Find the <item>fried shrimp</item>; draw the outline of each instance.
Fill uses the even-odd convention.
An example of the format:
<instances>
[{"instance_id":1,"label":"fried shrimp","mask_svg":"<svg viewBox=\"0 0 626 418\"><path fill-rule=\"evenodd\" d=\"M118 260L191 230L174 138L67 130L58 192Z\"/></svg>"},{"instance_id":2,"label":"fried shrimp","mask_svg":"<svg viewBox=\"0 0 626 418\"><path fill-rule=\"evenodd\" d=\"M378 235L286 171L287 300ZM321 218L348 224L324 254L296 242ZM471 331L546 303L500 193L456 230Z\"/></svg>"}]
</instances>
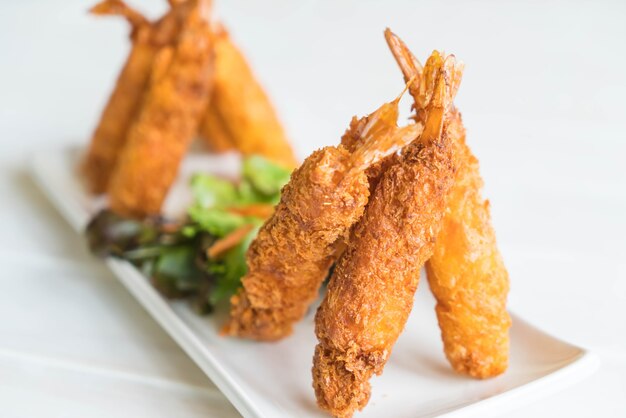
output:
<instances>
[{"instance_id":1,"label":"fried shrimp","mask_svg":"<svg viewBox=\"0 0 626 418\"><path fill-rule=\"evenodd\" d=\"M132 9L120 0L105 0L93 7L90 12L97 15L121 15L130 23L132 48L94 133L88 150L82 165L82 171L85 175L90 190L95 193L102 193L106 191L111 175L120 153L126 142L129 130L138 113L147 88L155 55L160 48L171 42L176 35L188 7L182 4L171 9L165 16L155 23L150 22L138 12Z\"/></svg>"},{"instance_id":2,"label":"fried shrimp","mask_svg":"<svg viewBox=\"0 0 626 418\"><path fill-rule=\"evenodd\" d=\"M116 0L105 0L92 8L91 12L98 15L113 14L124 16L129 22L132 28L131 33L132 47L126 63L119 76L115 87L104 110L99 123L93 135L82 169L87 178L89 188L96 193L101 193L105 191L108 183L109 177L121 148L125 140L127 131L132 122L148 81L151 66L156 50L150 39L151 29L150 24L143 16L120 1Z\"/></svg>"},{"instance_id":3,"label":"fried shrimp","mask_svg":"<svg viewBox=\"0 0 626 418\"><path fill-rule=\"evenodd\" d=\"M450 192L441 230L437 238L433 255L426 265L429 284L437 300L436 310L441 330L445 353L450 363L457 372L480 378L493 377L505 371L508 363L510 318L506 310L506 300L509 288L508 274L496 245L495 235L490 218L488 201L483 200L480 193L483 183L479 173L478 161L466 144L465 133L460 114L456 109L451 109L448 133L452 139L458 161L455 183ZM388 29L385 36L406 80L428 76L401 40ZM414 98L418 119L423 118L424 100L423 92L414 82L409 89ZM460 79L453 82L458 86Z\"/></svg>"},{"instance_id":4,"label":"fried shrimp","mask_svg":"<svg viewBox=\"0 0 626 418\"><path fill-rule=\"evenodd\" d=\"M453 181L455 166L452 143L444 122L444 115L451 100L450 80L459 69L453 57L444 58L435 52L426 64L434 77L423 80L428 97L423 131L419 139L407 146L398 162L387 169L380 178L362 217L351 233L346 249L336 266L328 286L328 291L316 315L316 332L319 342L315 350L313 362L313 385L319 406L336 417L348 417L365 406L370 398L370 379L373 374L381 374L393 347L405 324L413 305L414 294L417 288L420 269L433 252L434 241L440 227L445 207L445 199Z\"/></svg>"},{"instance_id":5,"label":"fried shrimp","mask_svg":"<svg viewBox=\"0 0 626 418\"><path fill-rule=\"evenodd\" d=\"M213 67L212 38L209 20L209 0L194 0L189 2L191 10L186 17L175 47L162 47L155 58L151 74L150 85L136 120L129 132L127 143L122 151L109 185L109 201L111 209L120 214L139 217L159 212L167 192L177 173L179 165L190 142L196 131L202 113L209 99Z\"/></svg>"},{"instance_id":6,"label":"fried shrimp","mask_svg":"<svg viewBox=\"0 0 626 418\"><path fill-rule=\"evenodd\" d=\"M298 164L282 126L267 95L255 77L245 58L224 29L220 27L215 34L215 83L210 102L200 127L200 133L213 151L223 151L235 148L245 155L258 154L285 166L294 168Z\"/></svg>"},{"instance_id":7,"label":"fried shrimp","mask_svg":"<svg viewBox=\"0 0 626 418\"><path fill-rule=\"evenodd\" d=\"M231 317L224 330L226 334L260 340L277 340L290 334L294 323L302 318L317 295L320 286L336 256L338 242L347 235L351 226L361 217L369 195L369 184L365 170L412 141L420 132L419 126L414 124L400 128L396 126L398 99L384 105L368 117L360 132L359 147L350 152L343 146L327 147L315 152L293 173L290 182L283 188L281 199L273 215L263 226L247 252L248 273L242 280L243 288L231 299Z\"/></svg>"}]
</instances>

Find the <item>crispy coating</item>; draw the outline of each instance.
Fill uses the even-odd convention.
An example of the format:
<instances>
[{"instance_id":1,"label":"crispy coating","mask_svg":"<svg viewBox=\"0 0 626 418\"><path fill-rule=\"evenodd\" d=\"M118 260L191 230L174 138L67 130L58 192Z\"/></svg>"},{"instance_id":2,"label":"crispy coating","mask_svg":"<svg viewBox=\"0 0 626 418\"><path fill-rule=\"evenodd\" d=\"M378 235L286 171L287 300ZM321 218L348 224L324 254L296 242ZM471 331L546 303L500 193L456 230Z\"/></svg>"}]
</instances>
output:
<instances>
[{"instance_id":1,"label":"crispy coating","mask_svg":"<svg viewBox=\"0 0 626 418\"><path fill-rule=\"evenodd\" d=\"M215 84L208 108L200 127L200 133L212 150L225 150L229 147L238 149L243 155L258 154L288 167L294 167L298 164L282 126L267 95L255 77L245 58L224 29L219 29L215 35Z\"/></svg>"},{"instance_id":2,"label":"crispy coating","mask_svg":"<svg viewBox=\"0 0 626 418\"><path fill-rule=\"evenodd\" d=\"M195 133L202 113L209 98L213 67L212 40L209 22L209 0L190 1L193 6L185 21L175 47L164 47L158 52L153 65L149 90L137 119L130 130L128 141L120 156L109 185L109 203L112 210L123 215L139 217L159 213L166 194L177 173L179 165L189 144Z\"/></svg>"},{"instance_id":3,"label":"crispy coating","mask_svg":"<svg viewBox=\"0 0 626 418\"><path fill-rule=\"evenodd\" d=\"M459 113L455 111L451 131L454 136L460 161L454 185L450 193L443 223L433 255L426 265L429 285L437 300L436 312L441 330L445 353L450 363L457 372L479 378L493 377L504 372L508 366L510 318L505 307L509 286L508 274L496 244L495 233L491 224L488 201L483 200L480 192L482 185L478 162L465 143L465 133Z\"/></svg>"},{"instance_id":4,"label":"crispy coating","mask_svg":"<svg viewBox=\"0 0 626 418\"><path fill-rule=\"evenodd\" d=\"M327 147L317 151L307 158L301 167L296 170L282 192L281 199L274 214L264 225L250 247L247 254L248 273L242 280L243 288L231 299L231 317L223 332L231 335L261 340L275 340L290 335L295 322L301 319L312 302L317 296L319 288L337 254L338 247L352 225L361 217L369 195L369 183L364 170L414 139L418 133L416 125L400 128L396 127L398 99L384 105L371 115L361 133L360 147L351 153L343 146Z\"/></svg>"},{"instance_id":5,"label":"crispy coating","mask_svg":"<svg viewBox=\"0 0 626 418\"><path fill-rule=\"evenodd\" d=\"M508 275L496 244L495 235L490 218L488 201L483 200L480 193L483 184L479 171L478 161L466 144L465 133L460 114L453 108L449 116L449 134L453 140L458 166L454 185L450 193L441 231L438 237L433 255L426 265L429 284L438 302L436 309L447 358L457 372L479 378L485 378L498 375L505 371L508 363L510 318L506 310L506 301L509 288ZM398 37L388 30L385 35L392 51L406 79L419 79L422 75L421 66ZM409 90L414 98L418 118L423 114L424 92L413 83ZM460 75L453 80L455 91L460 81ZM430 76L425 71L423 77Z\"/></svg>"},{"instance_id":6,"label":"crispy coating","mask_svg":"<svg viewBox=\"0 0 626 418\"><path fill-rule=\"evenodd\" d=\"M103 193L107 188L111 174L127 138L128 132L138 113L148 85L153 62L159 48L171 41L177 32L184 14L189 7L179 6L170 10L164 17L154 24L147 21L141 14L127 6L121 0L105 0L93 7L90 11L97 15L120 15L125 17L131 25L131 50L97 126L81 168L90 190L95 193Z\"/></svg>"},{"instance_id":7,"label":"crispy coating","mask_svg":"<svg viewBox=\"0 0 626 418\"><path fill-rule=\"evenodd\" d=\"M439 57L432 62L440 75L430 89L434 91L421 139L414 142L404 150L401 160L382 174L363 216L352 232L346 250L338 262L329 283L327 293L316 315L316 332L319 342L315 350L313 362L313 385L319 406L335 417L349 417L367 404L370 394L370 377L381 373L394 344L404 327L412 306L419 279L419 270L432 253L443 215L446 197L453 181L454 169L453 147L443 125L444 112L449 102L443 60ZM454 66L454 59L448 59L445 68Z\"/></svg>"},{"instance_id":8,"label":"crispy coating","mask_svg":"<svg viewBox=\"0 0 626 418\"><path fill-rule=\"evenodd\" d=\"M231 299L231 318L226 332L231 335L262 340L273 340L281 338L291 333L293 323L300 319L316 296L320 285L334 259L334 244L361 215L368 198L368 182L364 173L359 173L348 181L341 182L344 173L349 169L350 155L343 147L327 147L315 152L293 173L291 182L283 189L281 201L277 207L275 213L263 227L249 249L247 256L248 274L242 279L243 289Z\"/></svg>"}]
</instances>

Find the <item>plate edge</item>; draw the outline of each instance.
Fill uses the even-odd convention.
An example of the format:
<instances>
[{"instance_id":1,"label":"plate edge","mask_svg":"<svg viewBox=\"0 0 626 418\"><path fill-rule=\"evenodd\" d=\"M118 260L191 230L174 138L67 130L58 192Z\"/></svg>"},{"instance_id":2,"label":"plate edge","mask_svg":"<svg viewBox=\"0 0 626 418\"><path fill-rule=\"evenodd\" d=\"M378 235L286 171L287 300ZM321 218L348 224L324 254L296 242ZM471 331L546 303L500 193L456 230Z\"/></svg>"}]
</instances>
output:
<instances>
[{"instance_id":1,"label":"plate edge","mask_svg":"<svg viewBox=\"0 0 626 418\"><path fill-rule=\"evenodd\" d=\"M580 350L580 354L568 364L544 376L502 393L476 402L459 409L441 414L436 416L440 417L451 418L478 416L491 416L497 413L501 414L531 403L559 392L578 383L596 372L601 363L599 356L593 352L568 343L570 345Z\"/></svg>"}]
</instances>

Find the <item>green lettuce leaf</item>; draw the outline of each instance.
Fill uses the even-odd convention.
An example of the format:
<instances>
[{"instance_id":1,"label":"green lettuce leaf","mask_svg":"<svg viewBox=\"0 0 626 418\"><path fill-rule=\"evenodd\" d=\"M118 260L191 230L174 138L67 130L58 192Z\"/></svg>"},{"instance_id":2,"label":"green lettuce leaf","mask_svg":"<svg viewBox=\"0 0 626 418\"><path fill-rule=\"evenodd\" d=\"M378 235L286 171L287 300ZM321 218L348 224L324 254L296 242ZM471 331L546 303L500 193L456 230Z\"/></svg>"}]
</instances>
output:
<instances>
[{"instance_id":1,"label":"green lettuce leaf","mask_svg":"<svg viewBox=\"0 0 626 418\"><path fill-rule=\"evenodd\" d=\"M198 289L200 282L203 277L203 273L198 267L195 260L197 252L195 248L190 245L175 247L163 248L156 262L152 268L152 273L153 281L159 290L170 297L175 297L185 295Z\"/></svg>"},{"instance_id":2,"label":"green lettuce leaf","mask_svg":"<svg viewBox=\"0 0 626 418\"><path fill-rule=\"evenodd\" d=\"M279 194L273 195L266 195L261 192L255 188L251 182L247 179L243 178L238 185L237 189L240 197L240 205L246 205L258 203L266 203L268 204L277 203L276 197L280 196Z\"/></svg>"},{"instance_id":3,"label":"green lettuce leaf","mask_svg":"<svg viewBox=\"0 0 626 418\"><path fill-rule=\"evenodd\" d=\"M200 226L199 227L213 235L220 237L224 236L247 223L248 219L243 216L227 212L226 210L217 207L209 208L205 208L198 205L193 205L188 210L189 217Z\"/></svg>"},{"instance_id":4,"label":"green lettuce leaf","mask_svg":"<svg viewBox=\"0 0 626 418\"><path fill-rule=\"evenodd\" d=\"M226 252L222 258L218 261L209 260L207 268L210 272L216 276L215 286L209 296L210 303L214 305L221 300L229 299L238 289L241 285L241 278L246 274L247 270L245 255L250 244L257 234L261 224L257 222L257 226L249 232L240 244Z\"/></svg>"},{"instance_id":5,"label":"green lettuce leaf","mask_svg":"<svg viewBox=\"0 0 626 418\"><path fill-rule=\"evenodd\" d=\"M239 203L240 197L234 183L230 181L206 174L195 174L191 180L191 186L194 199L196 204L203 208L222 207Z\"/></svg>"},{"instance_id":6,"label":"green lettuce leaf","mask_svg":"<svg viewBox=\"0 0 626 418\"><path fill-rule=\"evenodd\" d=\"M278 194L283 186L288 182L292 171L276 164L260 156L250 156L244 160L242 169L243 173L243 178L251 183L254 188L266 196L272 196Z\"/></svg>"}]
</instances>

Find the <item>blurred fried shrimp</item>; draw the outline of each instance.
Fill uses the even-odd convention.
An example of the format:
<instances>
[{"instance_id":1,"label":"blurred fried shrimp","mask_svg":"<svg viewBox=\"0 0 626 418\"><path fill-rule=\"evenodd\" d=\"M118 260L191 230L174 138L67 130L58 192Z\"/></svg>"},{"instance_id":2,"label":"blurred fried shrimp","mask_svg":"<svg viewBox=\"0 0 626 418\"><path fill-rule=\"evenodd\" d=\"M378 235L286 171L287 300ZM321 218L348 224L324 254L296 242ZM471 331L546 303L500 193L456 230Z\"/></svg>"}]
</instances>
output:
<instances>
[{"instance_id":1,"label":"blurred fried shrimp","mask_svg":"<svg viewBox=\"0 0 626 418\"><path fill-rule=\"evenodd\" d=\"M209 98L213 67L212 38L209 17L210 0L191 0L191 10L186 17L175 47L162 47L154 59L149 88L136 121L130 129L127 143L121 153L109 185L109 201L111 209L120 214L139 217L159 213L167 192L177 173L178 167L197 128L200 118Z\"/></svg>"},{"instance_id":2,"label":"blurred fried shrimp","mask_svg":"<svg viewBox=\"0 0 626 418\"><path fill-rule=\"evenodd\" d=\"M156 23L151 23L142 15L119 0L105 0L91 8L90 12L97 15L119 15L125 17L131 25L131 50L91 140L89 148L81 167L91 191L95 193L102 193L106 191L111 175L122 149L126 142L130 127L137 116L147 88L155 55L160 48L172 42L178 32L180 25L189 6L182 4L172 9Z\"/></svg>"},{"instance_id":3,"label":"blurred fried shrimp","mask_svg":"<svg viewBox=\"0 0 626 418\"><path fill-rule=\"evenodd\" d=\"M200 134L214 151L222 151L235 148L245 155L258 154L288 167L294 167L298 164L282 126L266 93L256 79L244 57L223 28L216 31L215 38L215 84L208 108L200 127Z\"/></svg>"},{"instance_id":4,"label":"blurred fried shrimp","mask_svg":"<svg viewBox=\"0 0 626 418\"><path fill-rule=\"evenodd\" d=\"M85 159L82 168L92 192L101 193L106 190L109 178L119 152L125 141L127 131L135 115L148 81L151 66L156 50L150 40L151 27L149 22L141 15L118 0L105 0L92 8L90 12L100 15L118 14L125 17L129 22L132 29L131 33L132 45L127 61L118 78L117 83L103 112L99 123L94 133Z\"/></svg>"},{"instance_id":5,"label":"blurred fried shrimp","mask_svg":"<svg viewBox=\"0 0 626 418\"><path fill-rule=\"evenodd\" d=\"M508 275L497 247L493 228L490 219L488 201L483 200L480 193L483 184L479 171L478 161L467 145L460 113L452 107L449 117L449 131L458 161L458 168L448 200L442 227L438 237L433 255L426 265L429 284L437 300L437 313L447 358L457 372L480 378L492 377L505 371L508 363L510 318L506 310L506 302L509 286ZM406 46L395 34L387 29L385 36L406 80L411 78L428 77ZM423 115L425 94L414 82L409 89L414 98L418 119ZM461 73L452 80L454 91L459 86Z\"/></svg>"},{"instance_id":6,"label":"blurred fried shrimp","mask_svg":"<svg viewBox=\"0 0 626 418\"><path fill-rule=\"evenodd\" d=\"M215 106L215 102L210 98L208 108L206 109L199 128L200 137L204 142L210 151L217 153L221 153L231 151L237 151L238 149L230 137L230 134L219 114Z\"/></svg>"},{"instance_id":7,"label":"blurred fried shrimp","mask_svg":"<svg viewBox=\"0 0 626 418\"><path fill-rule=\"evenodd\" d=\"M316 333L319 343L315 349L313 367L313 385L319 406L336 417L349 417L367 404L370 394L370 379L373 374L381 374L398 337L403 329L411 309L419 278L419 270L432 253L435 237L439 230L445 207L445 198L453 182L454 172L453 146L444 126L444 113L451 100L448 82L456 63L452 56L445 60L438 54L433 54L427 63L436 78L426 86L430 94L422 136L406 148L398 162L386 170L378 182L362 218L354 228L347 243L347 249L339 260L329 283L327 294L316 314Z\"/></svg>"},{"instance_id":8,"label":"blurred fried shrimp","mask_svg":"<svg viewBox=\"0 0 626 418\"><path fill-rule=\"evenodd\" d=\"M290 334L294 323L303 317L308 307L317 296L319 288L337 254L337 245L348 233L351 226L361 217L369 195L369 185L365 171L369 167L414 139L419 134L419 127L413 124L399 129L396 125L398 99L384 105L368 117L362 130L358 148L351 153L343 146L327 147L315 152L293 173L290 181L283 190L281 200L272 216L263 226L247 253L248 274L242 279L243 288L231 299L231 319L223 331L231 335L261 340L276 340Z\"/></svg>"}]
</instances>

